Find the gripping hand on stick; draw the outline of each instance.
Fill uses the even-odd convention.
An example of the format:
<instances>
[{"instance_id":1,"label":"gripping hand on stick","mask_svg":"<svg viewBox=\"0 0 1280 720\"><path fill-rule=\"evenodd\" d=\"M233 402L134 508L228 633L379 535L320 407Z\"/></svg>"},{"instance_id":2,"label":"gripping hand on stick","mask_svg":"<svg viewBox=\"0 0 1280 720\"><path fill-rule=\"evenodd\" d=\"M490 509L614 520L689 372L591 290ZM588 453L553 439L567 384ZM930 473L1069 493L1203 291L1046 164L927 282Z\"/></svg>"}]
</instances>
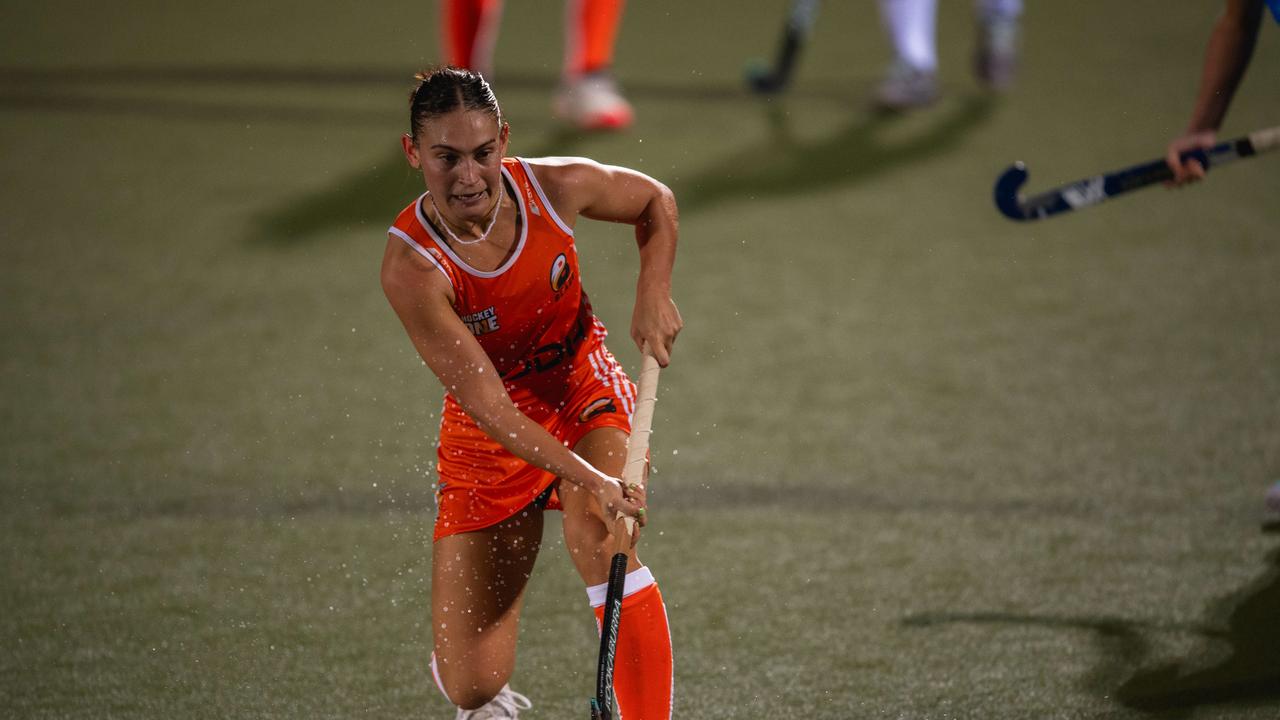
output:
<instances>
[{"instance_id":1,"label":"gripping hand on stick","mask_svg":"<svg viewBox=\"0 0 1280 720\"><path fill-rule=\"evenodd\" d=\"M1167 187L1178 187L1190 182L1195 182L1204 178L1207 170L1197 157L1182 157L1189 151L1207 151L1217 144L1216 134L1212 129L1187 133L1174 139L1168 146L1165 159L1174 176L1164 183Z\"/></svg>"}]
</instances>

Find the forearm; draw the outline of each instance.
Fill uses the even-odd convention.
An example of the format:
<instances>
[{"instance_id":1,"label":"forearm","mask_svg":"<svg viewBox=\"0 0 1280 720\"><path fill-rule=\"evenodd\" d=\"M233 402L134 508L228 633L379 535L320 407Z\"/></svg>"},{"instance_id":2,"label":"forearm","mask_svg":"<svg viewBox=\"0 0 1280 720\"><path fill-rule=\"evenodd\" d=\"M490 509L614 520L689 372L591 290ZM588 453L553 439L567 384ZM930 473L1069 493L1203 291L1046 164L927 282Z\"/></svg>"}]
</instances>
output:
<instances>
[{"instance_id":1,"label":"forearm","mask_svg":"<svg viewBox=\"0 0 1280 720\"><path fill-rule=\"evenodd\" d=\"M1254 48L1261 18L1262 0L1233 0L1216 22L1208 44L1197 98L1188 127L1189 132L1219 129L1230 105L1232 98L1244 75Z\"/></svg>"},{"instance_id":2,"label":"forearm","mask_svg":"<svg viewBox=\"0 0 1280 720\"><path fill-rule=\"evenodd\" d=\"M670 296L672 274L674 266L678 233L678 216L674 195L664 186L660 186L660 191L649 201L635 226L635 234L640 256L640 267L637 288L638 294L657 292Z\"/></svg>"},{"instance_id":3,"label":"forearm","mask_svg":"<svg viewBox=\"0 0 1280 720\"><path fill-rule=\"evenodd\" d=\"M610 480L519 410L508 393L493 364L471 332L459 319L446 292L447 282L443 275L405 249L397 239L390 238L383 270L383 285L389 301L401 319L413 344L434 375L485 433L513 454L528 463L593 492L603 487Z\"/></svg>"}]
</instances>

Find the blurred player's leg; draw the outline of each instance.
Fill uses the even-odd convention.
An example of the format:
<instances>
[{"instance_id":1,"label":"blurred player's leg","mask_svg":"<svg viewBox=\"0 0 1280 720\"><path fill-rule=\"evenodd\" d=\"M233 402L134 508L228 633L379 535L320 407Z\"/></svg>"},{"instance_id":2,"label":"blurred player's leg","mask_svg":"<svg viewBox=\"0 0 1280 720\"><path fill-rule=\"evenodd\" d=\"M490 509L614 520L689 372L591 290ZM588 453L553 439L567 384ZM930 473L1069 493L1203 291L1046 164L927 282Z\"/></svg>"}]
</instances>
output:
<instances>
[{"instance_id":1,"label":"blurred player's leg","mask_svg":"<svg viewBox=\"0 0 1280 720\"><path fill-rule=\"evenodd\" d=\"M937 100L936 0L879 0L881 17L895 53L895 58L876 92L875 101L883 108L893 110L906 110L928 105Z\"/></svg>"},{"instance_id":2,"label":"blurred player's leg","mask_svg":"<svg viewBox=\"0 0 1280 720\"><path fill-rule=\"evenodd\" d=\"M897 58L920 70L936 72L937 66L936 39L936 0L879 0L883 21Z\"/></svg>"},{"instance_id":3,"label":"blurred player's leg","mask_svg":"<svg viewBox=\"0 0 1280 720\"><path fill-rule=\"evenodd\" d=\"M628 128L633 119L633 110L618 89L611 73L615 43L624 7L624 0L565 0L565 54L561 85L554 100L554 110L557 117L584 130Z\"/></svg>"},{"instance_id":4,"label":"blurred player's leg","mask_svg":"<svg viewBox=\"0 0 1280 720\"><path fill-rule=\"evenodd\" d=\"M671 639L665 606L653 575L638 559L633 548L630 555L623 598L614 672L614 684L621 718L628 720L667 720L671 717L673 668ZM598 624L602 621L612 540L590 507L594 500L584 490L562 485L559 495L564 511L564 532L571 559L587 585L587 594ZM575 451L601 470L616 476L621 474L626 452L626 435L615 428L593 430L575 446Z\"/></svg>"},{"instance_id":5,"label":"blurred player's leg","mask_svg":"<svg viewBox=\"0 0 1280 720\"><path fill-rule=\"evenodd\" d=\"M441 0L441 22L443 46L445 50L445 60L448 64L474 70L488 78L492 77L494 49L502 13L502 0Z\"/></svg>"},{"instance_id":6,"label":"blurred player's leg","mask_svg":"<svg viewBox=\"0 0 1280 720\"><path fill-rule=\"evenodd\" d=\"M975 11L978 27L978 36L975 57L975 72L980 81L992 90L1003 91L1011 87L1016 73L1019 20L1022 10L1022 0L975 0Z\"/></svg>"},{"instance_id":7,"label":"blurred player's leg","mask_svg":"<svg viewBox=\"0 0 1280 720\"><path fill-rule=\"evenodd\" d=\"M608 70L612 65L615 42L624 7L624 0L566 0L564 75L570 77Z\"/></svg>"}]
</instances>

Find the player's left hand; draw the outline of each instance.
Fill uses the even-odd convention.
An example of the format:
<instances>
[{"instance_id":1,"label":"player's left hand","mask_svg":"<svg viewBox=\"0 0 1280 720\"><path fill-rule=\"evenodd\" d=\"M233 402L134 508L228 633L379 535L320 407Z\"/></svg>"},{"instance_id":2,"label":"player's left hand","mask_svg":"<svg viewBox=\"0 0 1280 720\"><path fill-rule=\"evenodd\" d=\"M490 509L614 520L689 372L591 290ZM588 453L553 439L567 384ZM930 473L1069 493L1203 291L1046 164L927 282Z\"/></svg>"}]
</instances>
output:
<instances>
[{"instance_id":1,"label":"player's left hand","mask_svg":"<svg viewBox=\"0 0 1280 720\"><path fill-rule=\"evenodd\" d=\"M1198 159L1188 159L1184 162L1181 157L1184 152L1198 150L1208 150L1216 144L1216 133L1211 130L1189 132L1172 140L1166 150L1166 161L1175 176L1164 184L1169 187L1176 187L1205 178L1206 170Z\"/></svg>"}]
</instances>

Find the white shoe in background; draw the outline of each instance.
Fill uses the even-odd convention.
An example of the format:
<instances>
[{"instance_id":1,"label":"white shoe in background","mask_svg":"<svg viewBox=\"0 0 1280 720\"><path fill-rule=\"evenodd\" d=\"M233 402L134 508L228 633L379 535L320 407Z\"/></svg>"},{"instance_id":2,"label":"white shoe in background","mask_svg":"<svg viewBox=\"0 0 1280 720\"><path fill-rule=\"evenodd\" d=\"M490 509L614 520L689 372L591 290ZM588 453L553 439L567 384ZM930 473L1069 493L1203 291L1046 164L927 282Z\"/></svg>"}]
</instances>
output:
<instances>
[{"instance_id":1,"label":"white shoe in background","mask_svg":"<svg viewBox=\"0 0 1280 720\"><path fill-rule=\"evenodd\" d=\"M875 103L881 110L898 111L906 111L925 107L934 103L938 97L936 72L917 68L899 58L891 65L877 89L875 96Z\"/></svg>"},{"instance_id":2,"label":"white shoe in background","mask_svg":"<svg viewBox=\"0 0 1280 720\"><path fill-rule=\"evenodd\" d=\"M553 111L556 118L584 130L620 130L629 127L633 120L633 111L631 106L621 94L612 76L606 72L595 72L566 81L557 89L553 102Z\"/></svg>"}]
</instances>

